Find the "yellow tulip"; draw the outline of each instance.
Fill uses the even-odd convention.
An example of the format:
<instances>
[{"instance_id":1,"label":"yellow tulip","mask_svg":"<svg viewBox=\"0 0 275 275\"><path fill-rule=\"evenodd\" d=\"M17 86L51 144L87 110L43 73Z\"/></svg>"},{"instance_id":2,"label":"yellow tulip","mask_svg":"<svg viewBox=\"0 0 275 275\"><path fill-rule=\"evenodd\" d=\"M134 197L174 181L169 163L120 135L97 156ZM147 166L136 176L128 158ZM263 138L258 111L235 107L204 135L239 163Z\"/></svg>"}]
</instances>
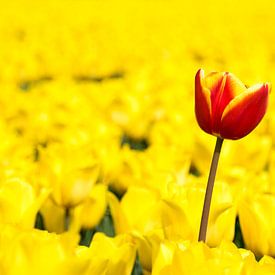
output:
<instances>
[{"instance_id":1,"label":"yellow tulip","mask_svg":"<svg viewBox=\"0 0 275 275\"><path fill-rule=\"evenodd\" d=\"M66 274L70 275L83 274L88 267L90 261L76 257L76 251L78 236L70 234L60 235L55 234L33 229L23 230L15 227L4 225L0 225L0 236L1 240L0 249L0 265L4 275L29 275L40 274L44 275L49 274Z\"/></svg>"},{"instance_id":2,"label":"yellow tulip","mask_svg":"<svg viewBox=\"0 0 275 275\"><path fill-rule=\"evenodd\" d=\"M264 259L258 264L254 256L250 251L236 248L234 244L224 242L219 246L215 248L210 248L203 243L177 242L171 242L165 241L160 243L160 244L156 251L156 256L153 262L153 266L152 275L177 274L185 275L200 274L204 275L217 274L228 274L232 275L245 274L271 274L275 267L275 261L273 260Z\"/></svg>"},{"instance_id":3,"label":"yellow tulip","mask_svg":"<svg viewBox=\"0 0 275 275\"><path fill-rule=\"evenodd\" d=\"M80 204L73 208L69 209L69 221L68 228L70 231L79 232L83 228L93 228L98 225L104 214L106 210L107 202L107 186L102 184L95 184L85 200ZM45 227L49 232L61 233L65 231L65 209L57 204L50 198L42 205L41 212Z\"/></svg>"},{"instance_id":4,"label":"yellow tulip","mask_svg":"<svg viewBox=\"0 0 275 275\"><path fill-rule=\"evenodd\" d=\"M109 200L111 212L114 220L115 231L119 234L120 233L135 231L141 232L143 234L149 233L157 229L161 229L161 223L159 214L160 208L160 202L158 193L155 192L146 188L132 186L123 197L120 203L115 196L109 193Z\"/></svg>"},{"instance_id":5,"label":"yellow tulip","mask_svg":"<svg viewBox=\"0 0 275 275\"><path fill-rule=\"evenodd\" d=\"M0 223L16 224L24 228L31 228L34 226L36 215L42 204L46 199L50 191L45 188L42 188L37 192L34 187L25 181L19 178L15 178L11 177L3 180L0 184Z\"/></svg>"},{"instance_id":6,"label":"yellow tulip","mask_svg":"<svg viewBox=\"0 0 275 275\"><path fill-rule=\"evenodd\" d=\"M65 231L65 220L64 222L65 216L65 210L62 206L58 206L52 199L53 198L48 198L42 205L40 211L42 215L45 228L47 230L50 232L61 233Z\"/></svg>"},{"instance_id":7,"label":"yellow tulip","mask_svg":"<svg viewBox=\"0 0 275 275\"><path fill-rule=\"evenodd\" d=\"M96 233L94 237L90 247L81 249L79 251L78 258L90 259L90 263L85 275L99 274L113 275L112 274L130 275L135 261L136 255L136 245L133 239L130 235L120 235L114 238L107 237L102 233Z\"/></svg>"},{"instance_id":8,"label":"yellow tulip","mask_svg":"<svg viewBox=\"0 0 275 275\"><path fill-rule=\"evenodd\" d=\"M204 194L205 191L204 186L205 178L196 178L190 177L184 185L170 184L170 188L163 200L162 207L162 224L165 235L169 240L197 240ZM211 207L208 227L207 242L210 246L217 246L221 241L225 240L232 241L234 237L235 222L236 216L236 206L231 189L225 182L217 181L216 188L214 189L212 206Z\"/></svg>"},{"instance_id":9,"label":"yellow tulip","mask_svg":"<svg viewBox=\"0 0 275 275\"><path fill-rule=\"evenodd\" d=\"M246 247L254 252L257 256L268 255L275 256L275 247L273 239L274 234L275 230L275 225L272 212L275 211L275 195L270 193L259 193L261 194L250 195L246 195L241 201L239 207L239 213L240 223L241 229Z\"/></svg>"},{"instance_id":10,"label":"yellow tulip","mask_svg":"<svg viewBox=\"0 0 275 275\"><path fill-rule=\"evenodd\" d=\"M136 241L139 256L144 272L150 272L152 265L152 246L164 237L161 224L160 209L161 211L159 196L156 192L145 188L131 186L120 202L118 200L113 194L109 193L108 198L110 208L114 223L115 231L117 234L124 233L130 233Z\"/></svg>"},{"instance_id":11,"label":"yellow tulip","mask_svg":"<svg viewBox=\"0 0 275 275\"><path fill-rule=\"evenodd\" d=\"M92 189L88 197L85 201L74 208L70 211L71 219L70 230L74 230L77 232L82 228L92 228L99 224L100 221L104 215L106 210L107 204L107 186L102 184L96 184Z\"/></svg>"},{"instance_id":12,"label":"yellow tulip","mask_svg":"<svg viewBox=\"0 0 275 275\"><path fill-rule=\"evenodd\" d=\"M58 145L56 144L51 147L41 152L41 160L39 164L42 179L44 184L50 186L52 189L52 197L56 204L68 208L75 206L82 202L87 198L97 179L99 170L95 160L86 151L82 151L83 148L72 148L65 145Z\"/></svg>"}]
</instances>

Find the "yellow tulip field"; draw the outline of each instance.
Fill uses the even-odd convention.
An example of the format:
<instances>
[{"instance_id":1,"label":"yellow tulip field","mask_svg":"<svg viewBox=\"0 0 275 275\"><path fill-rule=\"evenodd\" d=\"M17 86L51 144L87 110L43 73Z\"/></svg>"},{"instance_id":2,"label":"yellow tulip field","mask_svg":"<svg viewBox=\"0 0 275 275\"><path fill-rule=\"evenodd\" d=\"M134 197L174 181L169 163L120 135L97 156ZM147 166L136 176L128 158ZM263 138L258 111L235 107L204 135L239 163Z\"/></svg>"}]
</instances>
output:
<instances>
[{"instance_id":1,"label":"yellow tulip field","mask_svg":"<svg viewBox=\"0 0 275 275\"><path fill-rule=\"evenodd\" d=\"M37 1L3 0L0 9L0 275L211 275L275 275L275 102L271 85L275 83L275 3L271 0L192 1L182 0L61 0ZM233 80L248 93L247 105L239 105L237 111L232 106L229 128L223 129L226 133L221 152L212 198L205 242L198 239L209 170L216 137L223 137L222 132L206 129L204 103L197 93L197 85L201 85L199 92L204 96L212 87L200 71L201 82L195 86L195 75L201 67L207 75L212 72L231 72L223 75L229 78L233 74L241 81ZM265 101L249 101L252 92L266 92ZM259 124L248 136L231 134L248 133L247 127L261 120ZM226 93L237 88L220 84ZM216 100L210 92L207 103ZM239 119L232 123L233 114ZM209 116L215 111L212 105ZM268 99L268 109L263 109ZM218 96L224 91L219 88Z\"/></svg>"}]
</instances>

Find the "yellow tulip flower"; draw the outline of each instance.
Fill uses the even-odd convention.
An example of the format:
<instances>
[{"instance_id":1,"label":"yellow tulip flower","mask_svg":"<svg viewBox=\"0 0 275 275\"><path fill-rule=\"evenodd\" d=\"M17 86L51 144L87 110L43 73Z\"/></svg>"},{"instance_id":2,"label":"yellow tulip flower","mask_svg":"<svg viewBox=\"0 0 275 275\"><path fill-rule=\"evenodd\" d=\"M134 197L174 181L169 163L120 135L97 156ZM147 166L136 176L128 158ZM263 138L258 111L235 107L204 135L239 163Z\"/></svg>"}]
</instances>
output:
<instances>
[{"instance_id":1,"label":"yellow tulip flower","mask_svg":"<svg viewBox=\"0 0 275 275\"><path fill-rule=\"evenodd\" d=\"M76 251L78 236L73 234L58 235L44 231L32 229L24 230L11 226L0 224L0 235L1 240L0 249L0 270L3 270L3 274L12 275L43 274L41 275L52 274L66 274L70 275L83 274L88 267L89 261L77 257Z\"/></svg>"},{"instance_id":2,"label":"yellow tulip flower","mask_svg":"<svg viewBox=\"0 0 275 275\"><path fill-rule=\"evenodd\" d=\"M114 238L107 237L101 233L96 233L91 244L90 248L82 248L78 249L78 258L89 259L90 263L84 275L100 274L111 275L113 274L130 275L133 268L134 263L136 255L136 245L133 238L129 235L120 235Z\"/></svg>"},{"instance_id":3,"label":"yellow tulip flower","mask_svg":"<svg viewBox=\"0 0 275 275\"><path fill-rule=\"evenodd\" d=\"M170 184L170 188L163 200L162 207L162 224L165 236L170 240L191 240L195 241L197 239L201 215L201 211L203 203L204 192L204 179L191 177L187 181L184 185ZM217 246L221 241L225 240L232 241L234 236L236 213L236 206L231 189L225 182L217 181L216 187L213 194L213 201L211 209L208 227L207 242L210 246Z\"/></svg>"},{"instance_id":4,"label":"yellow tulip flower","mask_svg":"<svg viewBox=\"0 0 275 275\"><path fill-rule=\"evenodd\" d=\"M95 184L85 200L80 204L73 208L69 209L69 218L68 230L75 232L79 232L83 228L89 229L94 227L98 225L104 214L106 210L107 202L107 186L102 184ZM65 223L65 209L57 204L50 198L48 198L41 208L41 212L43 219L45 227L49 232L61 233L67 230L64 225Z\"/></svg>"},{"instance_id":5,"label":"yellow tulip flower","mask_svg":"<svg viewBox=\"0 0 275 275\"><path fill-rule=\"evenodd\" d=\"M241 200L239 207L239 212L240 224L245 244L246 247L254 252L257 256L268 255L275 256L275 246L273 241L273 237L275 230L275 225L273 217L273 209L275 209L275 198L274 194L263 193L247 196Z\"/></svg>"},{"instance_id":6,"label":"yellow tulip flower","mask_svg":"<svg viewBox=\"0 0 275 275\"><path fill-rule=\"evenodd\" d=\"M160 209L161 211L159 196L156 192L145 188L131 186L120 202L118 200L113 194L109 193L108 195L108 199L116 233L119 234L127 232L132 235L136 242L139 256L144 272L150 272L152 267L152 246L165 236L163 234L163 230L161 224Z\"/></svg>"},{"instance_id":7,"label":"yellow tulip flower","mask_svg":"<svg viewBox=\"0 0 275 275\"><path fill-rule=\"evenodd\" d=\"M99 170L97 164L93 158L86 151L82 151L83 148L72 148L65 145L60 145L56 144L41 153L41 160L39 163L40 171L43 182L46 186L50 186L52 190L52 197L56 204L68 208L75 206L82 202L87 198L97 179Z\"/></svg>"},{"instance_id":8,"label":"yellow tulip flower","mask_svg":"<svg viewBox=\"0 0 275 275\"><path fill-rule=\"evenodd\" d=\"M31 228L34 226L36 215L42 204L46 199L50 191L44 187L37 192L34 187L22 179L18 178L11 177L3 180L0 184L0 223L16 224L24 228Z\"/></svg>"},{"instance_id":9,"label":"yellow tulip flower","mask_svg":"<svg viewBox=\"0 0 275 275\"><path fill-rule=\"evenodd\" d=\"M219 246L215 248L210 248L203 243L177 242L171 242L165 241L160 243L159 247L157 249L156 256L153 263L152 275L177 274L189 275L196 274L208 275L213 274L228 274L232 275L245 274L260 274L258 275L270 274L274 271L275 265L275 260L263 259L259 264L255 259L254 255L250 251L236 248L234 244L224 242Z\"/></svg>"},{"instance_id":10,"label":"yellow tulip flower","mask_svg":"<svg viewBox=\"0 0 275 275\"><path fill-rule=\"evenodd\" d=\"M85 201L74 208L70 211L71 219L71 223L68 228L77 232L82 228L87 228L85 229L93 228L98 225L105 213L107 205L107 186L102 184L96 184L92 189L88 197Z\"/></svg>"}]
</instances>

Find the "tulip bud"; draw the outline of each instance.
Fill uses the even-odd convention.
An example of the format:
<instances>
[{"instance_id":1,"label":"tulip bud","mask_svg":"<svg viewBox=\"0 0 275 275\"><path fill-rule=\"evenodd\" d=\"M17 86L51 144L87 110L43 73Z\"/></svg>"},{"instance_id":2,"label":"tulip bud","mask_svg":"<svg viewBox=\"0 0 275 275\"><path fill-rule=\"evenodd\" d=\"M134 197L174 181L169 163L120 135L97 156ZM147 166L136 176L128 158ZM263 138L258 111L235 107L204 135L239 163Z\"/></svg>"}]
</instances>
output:
<instances>
[{"instance_id":1,"label":"tulip bud","mask_svg":"<svg viewBox=\"0 0 275 275\"><path fill-rule=\"evenodd\" d=\"M238 79L233 74L226 72L213 72L205 76L204 72L201 68L197 73L195 79L195 112L198 123L201 129L208 133L223 139L230 139L235 140L243 137L250 133L259 123L263 117L265 115L268 103L268 97L271 87L269 83L259 84L254 85L248 88Z\"/></svg>"}]
</instances>

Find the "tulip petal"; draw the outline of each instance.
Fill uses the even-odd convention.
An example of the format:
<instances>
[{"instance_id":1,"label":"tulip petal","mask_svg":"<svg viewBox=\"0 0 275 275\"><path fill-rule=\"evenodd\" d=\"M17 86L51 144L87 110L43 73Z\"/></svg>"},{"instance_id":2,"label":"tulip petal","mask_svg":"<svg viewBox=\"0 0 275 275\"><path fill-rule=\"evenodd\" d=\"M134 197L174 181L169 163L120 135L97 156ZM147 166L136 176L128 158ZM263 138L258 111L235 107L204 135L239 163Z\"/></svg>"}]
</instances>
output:
<instances>
[{"instance_id":1,"label":"tulip petal","mask_svg":"<svg viewBox=\"0 0 275 275\"><path fill-rule=\"evenodd\" d=\"M224 110L228 104L231 100L245 91L246 89L245 85L237 78L232 74L228 72L224 73L222 81L220 83L218 88L211 90L212 113L213 121L213 132L214 132L218 133L219 131L222 114L223 114Z\"/></svg>"},{"instance_id":2,"label":"tulip petal","mask_svg":"<svg viewBox=\"0 0 275 275\"><path fill-rule=\"evenodd\" d=\"M204 79L204 83L205 87L207 87L211 92L211 97L215 97L217 93L219 93L221 85L224 79L225 75L225 73L223 72L212 72L207 75L206 75Z\"/></svg>"},{"instance_id":3,"label":"tulip petal","mask_svg":"<svg viewBox=\"0 0 275 275\"><path fill-rule=\"evenodd\" d=\"M225 108L232 99L236 97L242 93L247 90L247 89L243 83L231 73L226 73L225 75L226 77L222 93L220 96L218 103L217 101L219 112L218 112L219 117L220 119Z\"/></svg>"},{"instance_id":4,"label":"tulip petal","mask_svg":"<svg viewBox=\"0 0 275 275\"><path fill-rule=\"evenodd\" d=\"M242 93L247 89L245 85L234 75L232 73L228 73L227 75L227 79L225 87L225 89L224 93L229 94L234 98L241 94Z\"/></svg>"},{"instance_id":5,"label":"tulip petal","mask_svg":"<svg viewBox=\"0 0 275 275\"><path fill-rule=\"evenodd\" d=\"M221 137L229 139L238 139L243 137L250 133L259 123L263 117L266 111L268 103L268 96L270 89L269 84L257 84L248 89L232 100L226 107L223 113L221 121L220 131L219 133Z\"/></svg>"},{"instance_id":6,"label":"tulip petal","mask_svg":"<svg viewBox=\"0 0 275 275\"><path fill-rule=\"evenodd\" d=\"M200 127L206 132L211 134L211 109L210 94L210 90L206 88L202 84L204 77L204 72L201 68L197 73L195 79L195 110L196 118Z\"/></svg>"}]
</instances>

